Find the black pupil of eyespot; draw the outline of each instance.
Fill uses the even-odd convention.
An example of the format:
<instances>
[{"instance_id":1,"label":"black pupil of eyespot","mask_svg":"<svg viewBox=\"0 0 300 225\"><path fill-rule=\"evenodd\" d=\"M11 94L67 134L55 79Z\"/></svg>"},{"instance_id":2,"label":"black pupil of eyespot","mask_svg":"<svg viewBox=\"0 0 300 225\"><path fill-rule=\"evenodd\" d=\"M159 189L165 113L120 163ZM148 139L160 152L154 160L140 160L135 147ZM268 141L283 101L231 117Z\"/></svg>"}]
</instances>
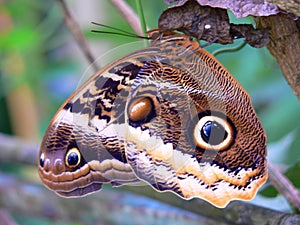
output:
<instances>
[{"instance_id":1,"label":"black pupil of eyespot","mask_svg":"<svg viewBox=\"0 0 300 225\"><path fill-rule=\"evenodd\" d=\"M201 136L205 142L210 144L212 145L216 145L220 144L223 140L225 140L228 134L222 125L214 121L207 121L203 126L201 130Z\"/></svg>"},{"instance_id":2,"label":"black pupil of eyespot","mask_svg":"<svg viewBox=\"0 0 300 225\"><path fill-rule=\"evenodd\" d=\"M44 167L44 158L42 157L40 157L40 166L43 167Z\"/></svg>"},{"instance_id":3,"label":"black pupil of eyespot","mask_svg":"<svg viewBox=\"0 0 300 225\"><path fill-rule=\"evenodd\" d=\"M74 166L78 164L78 160L79 160L78 154L77 154L74 152L70 153L68 156L68 160L67 158L68 163L70 166Z\"/></svg>"}]
</instances>

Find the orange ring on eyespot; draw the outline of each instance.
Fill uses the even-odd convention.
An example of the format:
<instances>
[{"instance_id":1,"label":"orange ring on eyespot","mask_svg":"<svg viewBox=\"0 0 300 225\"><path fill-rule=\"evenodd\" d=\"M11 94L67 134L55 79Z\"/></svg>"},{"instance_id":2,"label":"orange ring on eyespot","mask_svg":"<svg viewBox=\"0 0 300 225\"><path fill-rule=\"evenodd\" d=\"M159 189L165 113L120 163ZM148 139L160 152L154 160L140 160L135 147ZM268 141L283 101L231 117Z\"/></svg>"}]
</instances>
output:
<instances>
[{"instance_id":1,"label":"orange ring on eyespot","mask_svg":"<svg viewBox=\"0 0 300 225\"><path fill-rule=\"evenodd\" d=\"M66 166L70 168L74 168L79 165L79 164L81 161L81 156L80 152L78 148L72 147L74 148L69 149L67 153L65 158L65 162Z\"/></svg>"},{"instance_id":2,"label":"orange ring on eyespot","mask_svg":"<svg viewBox=\"0 0 300 225\"><path fill-rule=\"evenodd\" d=\"M223 150L230 146L234 138L233 129L230 123L225 119L216 116L208 115L210 116L205 116L199 119L194 128L193 137L195 142L197 146L203 149L213 150L218 151ZM214 122L222 126L227 134L227 135L224 140L220 143L215 145L208 143L204 140L203 139L201 135L201 131L203 127L207 122Z\"/></svg>"}]
</instances>

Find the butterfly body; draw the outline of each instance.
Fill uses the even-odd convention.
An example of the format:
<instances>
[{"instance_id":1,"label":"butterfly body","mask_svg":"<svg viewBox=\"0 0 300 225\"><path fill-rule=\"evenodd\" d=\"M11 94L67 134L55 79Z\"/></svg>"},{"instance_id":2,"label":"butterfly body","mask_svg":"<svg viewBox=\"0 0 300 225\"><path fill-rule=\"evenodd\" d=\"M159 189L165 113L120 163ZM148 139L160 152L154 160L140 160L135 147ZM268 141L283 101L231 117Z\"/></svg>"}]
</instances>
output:
<instances>
[{"instance_id":1,"label":"butterfly body","mask_svg":"<svg viewBox=\"0 0 300 225\"><path fill-rule=\"evenodd\" d=\"M234 199L250 200L267 178L266 157L266 141L263 129L254 111L247 93L218 61L187 36L170 32L161 34L157 29L149 33L152 39L151 46L134 52L112 62L101 69L77 90L58 111L48 128L41 144L39 172L42 181L51 189L64 196L81 196L101 189L102 183L110 183L114 186L126 184L137 184L141 181L146 182L159 191L172 191L186 199L197 197L204 199L219 207L223 207L230 201Z\"/></svg>"}]
</instances>

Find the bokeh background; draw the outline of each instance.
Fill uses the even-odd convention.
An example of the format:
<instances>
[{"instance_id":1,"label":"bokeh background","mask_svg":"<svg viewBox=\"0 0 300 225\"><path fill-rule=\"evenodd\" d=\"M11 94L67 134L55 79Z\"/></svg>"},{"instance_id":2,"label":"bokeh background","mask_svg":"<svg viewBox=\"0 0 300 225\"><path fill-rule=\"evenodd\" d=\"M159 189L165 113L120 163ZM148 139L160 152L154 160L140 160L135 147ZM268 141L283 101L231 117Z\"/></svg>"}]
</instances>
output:
<instances>
[{"instance_id":1,"label":"bokeh background","mask_svg":"<svg viewBox=\"0 0 300 225\"><path fill-rule=\"evenodd\" d=\"M58 108L77 87L82 75L92 70L86 72L89 65L64 23L63 14L57 1L52 0L44 1L20 0L0 1L0 133L9 135L36 143L40 141L52 117ZM266 48L258 49L247 46L237 52L223 53L217 56L224 66L232 73L245 89L249 92L258 115L266 131L268 139L268 158L283 171L285 171L296 187L300 187L299 163L300 129L300 104L282 75L275 60L269 53ZM90 29L99 29L90 23L97 22L133 32L131 28L108 0L96 0L84 1L74 0L67 2L73 16L79 24L94 56L98 57L119 46L139 40L119 35L93 34ZM255 199L258 204L290 213L293 210L275 190L267 184L263 190L261 195ZM0 162L0 173L9 175L39 183L36 167L25 167L12 162ZM167 8L163 1L142 1L143 7L148 28L156 28L159 15ZM21 217L11 212L19 224L54 224L48 221ZM231 15L231 21L235 23L252 23L252 18L236 19ZM206 48L211 52L226 47L218 44L214 44ZM126 1L135 9L135 0ZM240 45L243 40L237 40L232 46ZM115 51L122 55L119 48Z\"/></svg>"}]
</instances>

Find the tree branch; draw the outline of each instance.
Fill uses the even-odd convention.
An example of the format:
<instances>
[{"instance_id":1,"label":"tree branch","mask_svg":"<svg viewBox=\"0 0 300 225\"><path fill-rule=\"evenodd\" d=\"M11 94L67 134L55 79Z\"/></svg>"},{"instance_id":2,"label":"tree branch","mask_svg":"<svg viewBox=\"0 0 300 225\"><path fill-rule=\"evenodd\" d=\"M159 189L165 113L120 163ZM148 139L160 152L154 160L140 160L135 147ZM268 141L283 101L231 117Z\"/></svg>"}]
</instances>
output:
<instances>
[{"instance_id":1,"label":"tree branch","mask_svg":"<svg viewBox=\"0 0 300 225\"><path fill-rule=\"evenodd\" d=\"M300 17L300 0L267 0L270 2L275 3L278 7L287 12L295 14L295 15Z\"/></svg>"},{"instance_id":2,"label":"tree branch","mask_svg":"<svg viewBox=\"0 0 300 225\"><path fill-rule=\"evenodd\" d=\"M67 26L71 32L74 38L82 52L83 52L84 56L93 67L95 71L99 70L98 66L94 63L95 59L95 58L92 54L86 42L86 40L78 25L71 15L71 14L64 0L57 0L60 4L62 9L65 20L65 22Z\"/></svg>"},{"instance_id":3,"label":"tree branch","mask_svg":"<svg viewBox=\"0 0 300 225\"><path fill-rule=\"evenodd\" d=\"M111 0L111 2L116 8L119 12L132 28L138 35L142 36L144 35L142 31L141 24L138 17L132 9L125 1L121 0Z\"/></svg>"},{"instance_id":4,"label":"tree branch","mask_svg":"<svg viewBox=\"0 0 300 225\"><path fill-rule=\"evenodd\" d=\"M85 215L93 216L93 223L98 222L109 215L98 214L101 212L109 212L113 210L119 211L121 209L111 209L123 199L128 198L128 192L129 191L136 195L146 196L175 207L183 209L196 214L204 220L209 222L203 224L235 224L239 225L246 224L276 225L300 224L300 216L283 213L253 205L240 201L232 202L224 209L219 209L202 200L194 199L189 201L182 199L171 193L160 193L147 186L139 187L124 186L116 189L126 191L122 194L117 191L110 192L104 189L99 195L97 194L83 198L73 199L66 199L58 197L52 192L42 187L27 183L17 180L10 176L0 174L0 205L14 212L24 215L43 215L50 218L63 218L69 220L78 216L76 212L78 210ZM38 145L34 143L26 142L16 138L0 134L0 162L11 162L37 166ZM29 201L33 201L34 205L31 204L30 212L28 209ZM19 201L12 201L9 197L17 198ZM29 193L28 190L36 190ZM131 199L135 199L135 197L129 197ZM95 215L100 216L95 219Z\"/></svg>"},{"instance_id":5,"label":"tree branch","mask_svg":"<svg viewBox=\"0 0 300 225\"><path fill-rule=\"evenodd\" d=\"M218 209L207 203L198 199L194 199L189 201L184 200L173 194L169 193L159 193L148 187L135 187L119 188L113 191L105 189L98 193L81 198L70 199L62 198L43 187L39 185L24 182L7 175L0 174L0 205L16 215L20 215L32 217L36 217L36 215L50 219L78 222L79 221L85 221L85 224L99 224L100 220L101 222L110 221L106 224L116 223L119 221L118 217L122 217L123 222L127 221L138 221L138 216L144 219L156 215L158 218L160 212L161 217L177 217L178 211L175 213L165 208L164 214L160 207L164 208L163 205L153 209L153 200L145 199L139 195L147 196L186 211L180 211L185 217L196 216L198 221L208 225L216 224L225 225L258 225L292 225L300 223L300 216L279 212L248 204L241 202L235 202L231 203L224 209ZM134 218L125 218L123 215L129 212ZM134 192L134 195L123 191L121 189ZM186 212L195 213L194 216ZM118 212L117 215L112 212Z\"/></svg>"},{"instance_id":6,"label":"tree branch","mask_svg":"<svg viewBox=\"0 0 300 225\"><path fill-rule=\"evenodd\" d=\"M123 187L127 190L131 190L135 193L152 198L171 205L206 217L215 221L215 224L219 224L222 222L226 222L227 224L242 225L258 225L256 224L265 225L279 225L296 224L300 222L300 216L297 215L287 214L247 203L239 201L235 201L230 203L226 208L222 209L217 208L208 203L198 199L193 199L188 201L180 198L171 193L160 193L153 190L149 187Z\"/></svg>"},{"instance_id":7,"label":"tree branch","mask_svg":"<svg viewBox=\"0 0 300 225\"><path fill-rule=\"evenodd\" d=\"M145 224L150 224L146 218L155 218L156 222L170 218L179 219L183 217L187 220L195 220L203 222L208 225L216 224L214 220L206 218L206 216L196 215L186 211L177 209L177 210L172 209L171 206L167 206L159 205L163 208L153 208L153 204L158 204L146 198L124 192L119 189L115 191L105 189L98 193L81 198L63 198L58 196L41 185L31 184L0 173L0 205L8 211L13 213L14 215L32 217L36 218L37 216L53 220L86 224L90 225L101 224L131 224L141 220ZM222 221L221 225L229 225ZM0 220L1 218L1 210L0 212Z\"/></svg>"},{"instance_id":8,"label":"tree branch","mask_svg":"<svg viewBox=\"0 0 300 225\"><path fill-rule=\"evenodd\" d=\"M269 161L268 165L269 171L269 178L274 187L277 189L279 193L283 195L299 212L300 210L300 195L298 191L288 179L271 163Z\"/></svg>"},{"instance_id":9,"label":"tree branch","mask_svg":"<svg viewBox=\"0 0 300 225\"><path fill-rule=\"evenodd\" d=\"M38 152L39 146L37 143L33 142L26 141L18 138L6 135L0 133L0 162L11 162L23 164L28 165L32 165L36 166L38 161L37 156L38 158Z\"/></svg>"},{"instance_id":10,"label":"tree branch","mask_svg":"<svg viewBox=\"0 0 300 225\"><path fill-rule=\"evenodd\" d=\"M272 55L276 58L284 76L291 87L293 91L300 101L300 98L300 39L300 19L294 21L292 18L280 15L274 15L276 16L260 17L255 18L256 23L258 28L265 28L269 29L270 37L270 42L267 47Z\"/></svg>"}]
</instances>

